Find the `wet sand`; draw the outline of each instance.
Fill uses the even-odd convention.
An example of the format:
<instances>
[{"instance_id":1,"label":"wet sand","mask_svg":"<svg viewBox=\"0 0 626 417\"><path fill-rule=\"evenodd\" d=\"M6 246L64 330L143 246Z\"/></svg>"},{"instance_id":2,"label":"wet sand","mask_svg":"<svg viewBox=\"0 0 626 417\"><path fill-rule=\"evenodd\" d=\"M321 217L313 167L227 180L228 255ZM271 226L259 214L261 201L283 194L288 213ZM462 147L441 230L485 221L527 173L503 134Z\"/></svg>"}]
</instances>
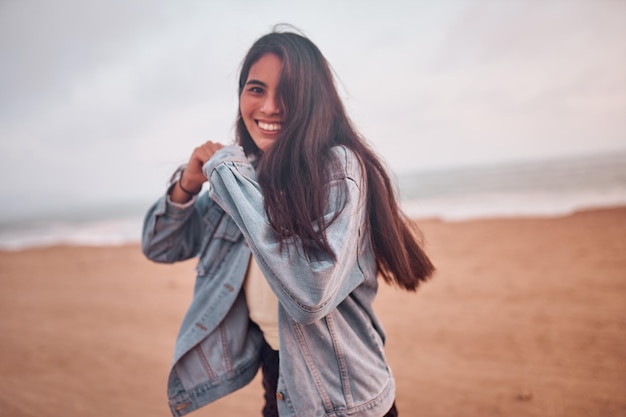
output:
<instances>
[{"instance_id":1,"label":"wet sand","mask_svg":"<svg viewBox=\"0 0 626 417\"><path fill-rule=\"evenodd\" d=\"M413 295L382 285L376 306L389 336L386 351L397 380L397 401L401 416L626 416L626 208L582 212L562 218L483 220L453 223L420 220L430 254L438 267L436 278ZM164 391L176 332L191 296L195 263L190 261L174 265L157 265L145 259L136 245L117 247L55 247L0 253L0 416L170 416ZM262 393L258 377L250 386L195 413L190 416L259 416Z\"/></svg>"}]
</instances>

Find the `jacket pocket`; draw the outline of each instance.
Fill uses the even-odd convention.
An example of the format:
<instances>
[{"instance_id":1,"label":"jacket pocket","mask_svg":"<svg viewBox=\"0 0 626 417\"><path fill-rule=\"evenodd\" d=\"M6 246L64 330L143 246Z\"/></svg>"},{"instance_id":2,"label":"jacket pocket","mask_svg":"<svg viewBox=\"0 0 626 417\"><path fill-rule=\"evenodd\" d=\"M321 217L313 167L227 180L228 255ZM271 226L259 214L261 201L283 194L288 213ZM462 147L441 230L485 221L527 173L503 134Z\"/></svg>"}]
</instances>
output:
<instances>
[{"instance_id":1,"label":"jacket pocket","mask_svg":"<svg viewBox=\"0 0 626 417\"><path fill-rule=\"evenodd\" d=\"M243 238L242 233L232 219L224 213L219 219L211 234L205 237L200 252L197 268L197 273L199 277L206 277L214 274L237 242Z\"/></svg>"}]
</instances>

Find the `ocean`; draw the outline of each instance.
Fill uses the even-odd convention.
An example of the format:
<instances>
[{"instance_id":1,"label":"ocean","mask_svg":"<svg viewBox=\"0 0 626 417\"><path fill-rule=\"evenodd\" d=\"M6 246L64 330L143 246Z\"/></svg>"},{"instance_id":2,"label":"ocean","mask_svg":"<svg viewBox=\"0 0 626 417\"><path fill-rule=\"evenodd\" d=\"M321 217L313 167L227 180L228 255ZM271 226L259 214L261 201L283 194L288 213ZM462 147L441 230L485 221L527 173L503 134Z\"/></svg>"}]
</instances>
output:
<instances>
[{"instance_id":1,"label":"ocean","mask_svg":"<svg viewBox=\"0 0 626 417\"><path fill-rule=\"evenodd\" d=\"M626 205L626 151L608 154L486 166L460 168L434 171L418 171L398 178L405 211L411 216L419 218L436 218L448 221L458 221L483 218L563 216L581 210Z\"/></svg>"},{"instance_id":2,"label":"ocean","mask_svg":"<svg viewBox=\"0 0 626 417\"><path fill-rule=\"evenodd\" d=\"M404 211L410 216L419 219L439 219L450 222L486 218L563 216L579 210L620 206L626 205L626 151L611 154L485 166L470 166L461 168L415 171L397 176L398 190ZM144 214L152 202L146 201L101 207L28 216L18 220L0 221L0 250L11 250L60 244L71 245L119 245L139 242Z\"/></svg>"}]
</instances>

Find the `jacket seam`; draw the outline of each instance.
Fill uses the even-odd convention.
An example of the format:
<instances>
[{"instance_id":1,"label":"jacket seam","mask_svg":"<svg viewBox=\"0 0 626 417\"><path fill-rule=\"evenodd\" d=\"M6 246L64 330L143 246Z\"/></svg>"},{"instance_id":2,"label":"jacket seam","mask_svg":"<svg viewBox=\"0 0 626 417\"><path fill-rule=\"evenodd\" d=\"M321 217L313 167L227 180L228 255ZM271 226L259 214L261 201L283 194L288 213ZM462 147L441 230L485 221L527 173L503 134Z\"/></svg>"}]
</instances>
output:
<instances>
[{"instance_id":1,"label":"jacket seam","mask_svg":"<svg viewBox=\"0 0 626 417\"><path fill-rule=\"evenodd\" d=\"M342 386L342 390L346 401L346 406L349 408L353 406L353 400L349 382L347 367L345 361L345 356L338 340L333 317L332 315L327 315L325 319L335 352L335 356L340 373L340 377Z\"/></svg>"},{"instance_id":2,"label":"jacket seam","mask_svg":"<svg viewBox=\"0 0 626 417\"><path fill-rule=\"evenodd\" d=\"M297 338L300 343L301 351L304 357L306 365L314 382L322 400L324 406L326 410L332 410L333 408L332 402L328 393L324 387L319 372L312 359L312 355L305 337L299 323L296 322L290 318L291 325Z\"/></svg>"}]
</instances>

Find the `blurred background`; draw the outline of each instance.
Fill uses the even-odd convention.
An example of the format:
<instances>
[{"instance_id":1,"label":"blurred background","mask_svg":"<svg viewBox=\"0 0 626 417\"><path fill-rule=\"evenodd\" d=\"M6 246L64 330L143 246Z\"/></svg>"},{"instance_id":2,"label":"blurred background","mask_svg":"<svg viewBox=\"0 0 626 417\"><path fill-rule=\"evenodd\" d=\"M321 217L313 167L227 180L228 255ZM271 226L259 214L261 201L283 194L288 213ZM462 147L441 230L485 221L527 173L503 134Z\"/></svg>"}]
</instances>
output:
<instances>
[{"instance_id":1,"label":"blurred background","mask_svg":"<svg viewBox=\"0 0 626 417\"><path fill-rule=\"evenodd\" d=\"M486 0L416 1L332 1L300 2L111 0L104 2L68 0L4 0L0 6L0 248L10 249L54 243L115 244L138 240L142 217L151 202L163 193L168 176L205 139L232 143L237 109L236 79L242 58L255 39L271 30L275 23L292 23L317 44L336 71L338 86L352 120L394 172L407 212L418 217L436 217L452 220L478 217L562 214L580 208L626 204L626 2L619 0L490 1Z\"/></svg>"},{"instance_id":2,"label":"blurred background","mask_svg":"<svg viewBox=\"0 0 626 417\"><path fill-rule=\"evenodd\" d=\"M290 23L312 38L333 66L341 96L354 123L391 169L406 213L419 220L428 253L438 269L435 278L413 295L381 284L375 307L388 334L385 350L396 378L398 407L403 416L616 417L626 415L626 71L626 0L320 0L314 1L0 0L0 416L168 416L166 386L175 337L193 292L195 260L164 266L148 261L138 249L143 215L162 193L173 170L187 160L194 147L208 139L232 144L237 106L236 80L242 58L252 43L278 23ZM199 416L258 416L262 396L259 381L193 414Z\"/></svg>"}]
</instances>

